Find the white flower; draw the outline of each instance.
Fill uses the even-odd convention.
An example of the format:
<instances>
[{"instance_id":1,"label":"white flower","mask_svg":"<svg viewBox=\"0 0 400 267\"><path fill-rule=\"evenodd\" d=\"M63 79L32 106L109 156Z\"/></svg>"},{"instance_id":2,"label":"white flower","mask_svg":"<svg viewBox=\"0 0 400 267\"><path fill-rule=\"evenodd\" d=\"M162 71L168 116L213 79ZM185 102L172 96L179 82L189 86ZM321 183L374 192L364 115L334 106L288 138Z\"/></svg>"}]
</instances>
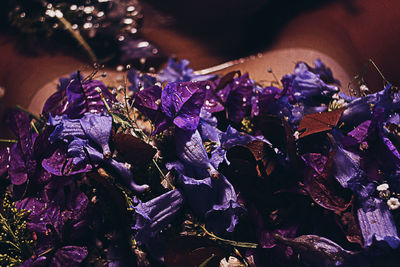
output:
<instances>
[{"instance_id":1,"label":"white flower","mask_svg":"<svg viewBox=\"0 0 400 267\"><path fill-rule=\"evenodd\" d=\"M296 141L297 139L298 141L300 134L300 132L299 131L295 131L293 135Z\"/></svg>"},{"instance_id":2,"label":"white flower","mask_svg":"<svg viewBox=\"0 0 400 267\"><path fill-rule=\"evenodd\" d=\"M392 197L387 201L387 205L388 205L390 210L395 210L399 208L400 206L400 201L396 198Z\"/></svg>"},{"instance_id":3,"label":"white flower","mask_svg":"<svg viewBox=\"0 0 400 267\"><path fill-rule=\"evenodd\" d=\"M364 84L360 86L360 91L363 93L365 93L369 91L369 88Z\"/></svg>"},{"instance_id":4,"label":"white flower","mask_svg":"<svg viewBox=\"0 0 400 267\"><path fill-rule=\"evenodd\" d=\"M382 184L378 186L377 186L376 190L379 191L385 191L389 189L389 185L386 183L384 183Z\"/></svg>"}]
</instances>

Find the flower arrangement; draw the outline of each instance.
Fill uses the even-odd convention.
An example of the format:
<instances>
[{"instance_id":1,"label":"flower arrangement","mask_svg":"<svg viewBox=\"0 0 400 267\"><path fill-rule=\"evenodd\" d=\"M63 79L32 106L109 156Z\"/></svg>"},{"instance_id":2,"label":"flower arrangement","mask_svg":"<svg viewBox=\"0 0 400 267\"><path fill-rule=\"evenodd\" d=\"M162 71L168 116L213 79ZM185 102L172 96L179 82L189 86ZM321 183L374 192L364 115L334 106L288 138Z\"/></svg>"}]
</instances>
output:
<instances>
[{"instance_id":1,"label":"flower arrangement","mask_svg":"<svg viewBox=\"0 0 400 267\"><path fill-rule=\"evenodd\" d=\"M400 225L400 156L399 152L400 98L399 89L386 82L382 91L368 94L368 89L360 77L361 96L347 96L339 91L340 82L333 78L331 70L317 59L314 68L302 62L296 64L294 72L266 87L254 81L246 74L231 72L222 77L195 75L186 62L170 60L166 68L155 75L130 69L127 75L128 81L113 89L95 79L96 72L85 78L78 72L60 80L57 90L46 102L40 117L20 109L9 111L9 124L16 137L13 146L0 149L0 182L3 201L0 212L0 261L3 266L76 266L88 264L118 266L133 265L144 266L164 264L170 266L336 266L343 265L372 266L398 263L400 239L396 228Z\"/></svg>"}]
</instances>

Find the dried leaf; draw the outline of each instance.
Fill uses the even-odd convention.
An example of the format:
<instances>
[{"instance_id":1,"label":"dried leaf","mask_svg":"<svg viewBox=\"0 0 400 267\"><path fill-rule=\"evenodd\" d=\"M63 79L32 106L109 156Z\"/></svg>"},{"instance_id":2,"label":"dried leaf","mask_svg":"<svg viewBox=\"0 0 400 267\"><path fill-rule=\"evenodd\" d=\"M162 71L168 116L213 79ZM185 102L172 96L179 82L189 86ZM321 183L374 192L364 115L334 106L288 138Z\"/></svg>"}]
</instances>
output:
<instances>
[{"instance_id":1,"label":"dried leaf","mask_svg":"<svg viewBox=\"0 0 400 267\"><path fill-rule=\"evenodd\" d=\"M231 71L223 76L220 80L215 90L217 92L222 89L228 84L233 81L236 74L237 74L239 78L241 76L241 72L239 71Z\"/></svg>"},{"instance_id":2,"label":"dried leaf","mask_svg":"<svg viewBox=\"0 0 400 267\"><path fill-rule=\"evenodd\" d=\"M357 243L363 246L363 240L361 230L355 214L353 210L353 205L351 205L351 207L346 211L339 215L335 215L335 220L346 236L347 240L352 243Z\"/></svg>"},{"instance_id":3,"label":"dried leaf","mask_svg":"<svg viewBox=\"0 0 400 267\"><path fill-rule=\"evenodd\" d=\"M317 166L312 161L318 160L316 157L310 158L308 163L309 165L306 169L306 173L304 177L304 182L305 188L308 192L311 197L316 203L322 207L336 212L340 212L344 211L348 208L351 203L351 198L352 196L350 191L340 186L340 185L333 176L333 164L334 152L331 152L320 174L313 166Z\"/></svg>"},{"instance_id":4,"label":"dried leaf","mask_svg":"<svg viewBox=\"0 0 400 267\"><path fill-rule=\"evenodd\" d=\"M216 246L213 242L208 239L203 237L187 236L179 236L171 239L168 243L166 247L165 256L165 264L167 267L192 266L199 266L202 264L207 263L202 266L218 266L221 259L229 255L226 251L221 248Z\"/></svg>"},{"instance_id":5,"label":"dried leaf","mask_svg":"<svg viewBox=\"0 0 400 267\"><path fill-rule=\"evenodd\" d=\"M150 145L146 143L138 138L128 134L117 133L113 137L113 142L115 147L120 154L124 159L128 163L136 165L142 165L147 163L152 160L157 151L157 150Z\"/></svg>"},{"instance_id":6,"label":"dried leaf","mask_svg":"<svg viewBox=\"0 0 400 267\"><path fill-rule=\"evenodd\" d=\"M304 116L299 125L298 130L300 133L300 138L316 133L322 132L330 130L337 125L341 116L345 109L346 108L340 108L342 109L337 109L329 112L325 112L309 114Z\"/></svg>"},{"instance_id":7,"label":"dried leaf","mask_svg":"<svg viewBox=\"0 0 400 267\"><path fill-rule=\"evenodd\" d=\"M312 266L337 266L343 264L344 260L355 253L344 249L340 246L334 242L326 238L314 235L304 235L293 239L285 238L278 234L273 234L273 235L277 242L290 246L297 251L303 256L305 260L312 264Z\"/></svg>"}]
</instances>

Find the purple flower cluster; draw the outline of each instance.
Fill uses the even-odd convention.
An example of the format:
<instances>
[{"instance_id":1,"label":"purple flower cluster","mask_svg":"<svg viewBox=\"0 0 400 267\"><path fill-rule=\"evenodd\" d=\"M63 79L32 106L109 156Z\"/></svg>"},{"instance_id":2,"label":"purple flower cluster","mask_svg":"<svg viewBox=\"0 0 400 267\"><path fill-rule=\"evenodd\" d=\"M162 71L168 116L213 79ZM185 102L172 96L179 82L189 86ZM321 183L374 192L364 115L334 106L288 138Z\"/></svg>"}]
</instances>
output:
<instances>
[{"instance_id":1,"label":"purple flower cluster","mask_svg":"<svg viewBox=\"0 0 400 267\"><path fill-rule=\"evenodd\" d=\"M227 250L226 255L244 255L241 260L260 266L294 266L299 260L306 266L335 266L342 265L375 266L378 259L387 258L388 263L396 262L400 241L398 233L400 205L400 155L399 148L400 98L398 89L388 84L382 91L362 97L346 97L338 91L340 84L320 60L316 60L313 67L301 62L295 65L294 73L285 75L278 86L263 87L251 79L248 74L232 73L222 77L196 75L185 60L178 62L171 59L166 68L155 76L130 69L128 77L133 95L123 110L116 108L116 98L102 82L83 78L78 72L61 80L58 89L47 101L43 109L43 121L34 120L23 111L14 110L9 113L10 127L19 141L11 147L0 150L0 178L9 185L18 210L30 210L27 227L35 242L34 254L24 262L23 266L77 266L101 259L117 266L134 259L143 263L143 249L150 257L146 263L173 262L179 258L168 249L171 240L192 231L191 237L209 236L216 246ZM139 128L138 119L151 122L152 132ZM181 228L188 223L182 218L192 218L191 224L201 227L189 230ZM131 236L136 242L132 250Z\"/></svg>"}]
</instances>

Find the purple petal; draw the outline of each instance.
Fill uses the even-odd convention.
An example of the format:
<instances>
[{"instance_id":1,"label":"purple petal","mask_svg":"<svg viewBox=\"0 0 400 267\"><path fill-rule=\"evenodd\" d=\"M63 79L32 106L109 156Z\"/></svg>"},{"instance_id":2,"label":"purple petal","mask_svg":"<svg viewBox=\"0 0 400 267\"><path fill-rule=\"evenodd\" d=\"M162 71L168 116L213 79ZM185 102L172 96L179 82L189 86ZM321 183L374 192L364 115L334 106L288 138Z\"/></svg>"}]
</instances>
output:
<instances>
[{"instance_id":1,"label":"purple petal","mask_svg":"<svg viewBox=\"0 0 400 267\"><path fill-rule=\"evenodd\" d=\"M140 244L145 244L158 235L161 230L162 230L175 219L182 208L184 203L183 195L177 188L161 195L147 202L141 202L134 207L135 212L134 216L135 222L135 226L132 228L136 231L135 238Z\"/></svg>"},{"instance_id":2,"label":"purple petal","mask_svg":"<svg viewBox=\"0 0 400 267\"><path fill-rule=\"evenodd\" d=\"M203 81L211 79L215 77L215 74L209 75L195 75L193 69L189 68L188 69L189 61L185 59L178 62L171 58L169 58L166 68L160 71L156 79L161 82L176 82L199 81Z\"/></svg>"},{"instance_id":3,"label":"purple petal","mask_svg":"<svg viewBox=\"0 0 400 267\"><path fill-rule=\"evenodd\" d=\"M28 159L31 155L33 151L32 140L32 136L30 132L30 124L31 120L28 114L19 110L13 109L9 111L10 128L14 133L18 139L20 144L21 151L23 155L24 159Z\"/></svg>"},{"instance_id":4,"label":"purple petal","mask_svg":"<svg viewBox=\"0 0 400 267\"><path fill-rule=\"evenodd\" d=\"M20 148L19 144L15 144L11 149L10 154L10 161L9 168L8 172L11 179L12 184L16 185L20 185L24 184L27 180L28 177L27 170L25 162L23 158L22 152Z\"/></svg>"},{"instance_id":5,"label":"purple petal","mask_svg":"<svg viewBox=\"0 0 400 267\"><path fill-rule=\"evenodd\" d=\"M156 82L156 78L152 76L146 75L148 74L143 74L134 69L128 70L127 77L128 80L132 85L128 87L128 89L134 92L138 92L143 88L147 88L153 86Z\"/></svg>"},{"instance_id":6,"label":"purple petal","mask_svg":"<svg viewBox=\"0 0 400 267\"><path fill-rule=\"evenodd\" d=\"M179 179L182 185L182 189L190 207L199 216L205 219L207 226L213 231L217 233L232 232L238 221L240 215L244 213L244 209L237 201L236 194L233 187L223 175L220 175L218 179L212 178L206 178L201 180L197 180L180 174Z\"/></svg>"},{"instance_id":7,"label":"purple petal","mask_svg":"<svg viewBox=\"0 0 400 267\"><path fill-rule=\"evenodd\" d=\"M42 112L45 116L47 118L50 114L54 116L57 115L62 115L66 110L68 106L67 98L66 97L66 93L65 88L64 90L58 91L52 94L46 101L43 107Z\"/></svg>"},{"instance_id":8,"label":"purple petal","mask_svg":"<svg viewBox=\"0 0 400 267\"><path fill-rule=\"evenodd\" d=\"M73 79L70 83L67 88L68 107L65 113L68 117L73 119L82 117L84 113L88 112L99 113L106 111L104 103L101 99L99 92L96 90L100 89L103 95L106 100L111 103L115 99L112 95L101 81L93 80L86 81L82 82L78 79Z\"/></svg>"},{"instance_id":9,"label":"purple petal","mask_svg":"<svg viewBox=\"0 0 400 267\"><path fill-rule=\"evenodd\" d=\"M245 116L250 115L251 107L251 100L253 92L254 83L249 77L247 73L236 79L233 83L233 86L226 103L228 118L232 121L236 123L240 123Z\"/></svg>"},{"instance_id":10,"label":"purple petal","mask_svg":"<svg viewBox=\"0 0 400 267\"><path fill-rule=\"evenodd\" d=\"M185 131L178 128L175 129L176 151L178 158L182 160L185 163L190 165L207 169L211 173L216 171L214 167L211 164L206 151L203 144L199 131Z\"/></svg>"},{"instance_id":11,"label":"purple petal","mask_svg":"<svg viewBox=\"0 0 400 267\"><path fill-rule=\"evenodd\" d=\"M205 88L208 83L206 82L183 82L181 83L171 83L166 86L162 92L161 99L161 107L163 111L169 118L173 119L175 124L180 128L188 130L192 130L196 129L199 122L200 109L203 104L205 96Z\"/></svg>"},{"instance_id":12,"label":"purple petal","mask_svg":"<svg viewBox=\"0 0 400 267\"><path fill-rule=\"evenodd\" d=\"M55 266L60 267L69 266L73 267L74 266L79 266L82 261L87 257L88 253L88 251L86 247L73 246L65 246L61 248L57 250L57 251L54 255L51 262L51 266Z\"/></svg>"},{"instance_id":13,"label":"purple petal","mask_svg":"<svg viewBox=\"0 0 400 267\"><path fill-rule=\"evenodd\" d=\"M112 117L107 115L95 114L87 113L84 117L80 119L80 123L85 134L93 141L101 147L103 151L103 155L107 158L111 156L111 152L108 144L110 136L112 125Z\"/></svg>"},{"instance_id":14,"label":"purple petal","mask_svg":"<svg viewBox=\"0 0 400 267\"><path fill-rule=\"evenodd\" d=\"M10 148L8 147L3 147L5 148L0 148L0 178L6 173L9 167L10 152Z\"/></svg>"},{"instance_id":15,"label":"purple petal","mask_svg":"<svg viewBox=\"0 0 400 267\"><path fill-rule=\"evenodd\" d=\"M355 191L354 185L358 183L365 177L365 173L361 170L360 165L360 157L357 155L338 146L336 153L334 157L334 176L339 183L345 188L349 188Z\"/></svg>"},{"instance_id":16,"label":"purple petal","mask_svg":"<svg viewBox=\"0 0 400 267\"><path fill-rule=\"evenodd\" d=\"M371 246L375 240L380 243L383 242L387 243L393 249L397 248L400 244L400 239L398 236L397 229L387 205L380 200L375 198L376 209L370 211L366 211L365 212L363 208L359 208L357 211L358 218L362 233L365 247Z\"/></svg>"},{"instance_id":17,"label":"purple petal","mask_svg":"<svg viewBox=\"0 0 400 267\"><path fill-rule=\"evenodd\" d=\"M68 158L66 152L62 149L58 148L49 158L43 159L42 163L42 167L47 171L52 174L58 176L66 176L73 175L79 173L84 173L89 171L90 167L85 168L81 169L77 168L72 164L72 160Z\"/></svg>"},{"instance_id":18,"label":"purple petal","mask_svg":"<svg viewBox=\"0 0 400 267\"><path fill-rule=\"evenodd\" d=\"M70 119L66 116L65 115L61 117L57 116L53 119L51 121L54 126L56 126L54 130L51 134L49 138L50 142L53 143L57 141L55 140L61 140L67 143L69 142L76 137L82 138L85 137L85 133L83 130L79 119Z\"/></svg>"}]
</instances>

